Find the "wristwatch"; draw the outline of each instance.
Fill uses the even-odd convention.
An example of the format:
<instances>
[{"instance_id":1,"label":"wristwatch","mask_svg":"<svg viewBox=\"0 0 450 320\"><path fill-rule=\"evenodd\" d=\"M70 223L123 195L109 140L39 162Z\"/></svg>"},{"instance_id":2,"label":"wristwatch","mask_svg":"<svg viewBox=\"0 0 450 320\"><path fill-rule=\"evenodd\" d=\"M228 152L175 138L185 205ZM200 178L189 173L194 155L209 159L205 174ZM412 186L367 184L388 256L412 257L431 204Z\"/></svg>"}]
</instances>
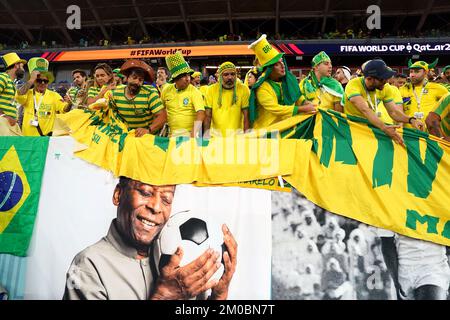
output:
<instances>
[{"instance_id":1,"label":"wristwatch","mask_svg":"<svg viewBox=\"0 0 450 320\"><path fill-rule=\"evenodd\" d=\"M411 122L413 119L416 120L418 119L414 117L410 117L408 121L409 124L411 124Z\"/></svg>"}]
</instances>

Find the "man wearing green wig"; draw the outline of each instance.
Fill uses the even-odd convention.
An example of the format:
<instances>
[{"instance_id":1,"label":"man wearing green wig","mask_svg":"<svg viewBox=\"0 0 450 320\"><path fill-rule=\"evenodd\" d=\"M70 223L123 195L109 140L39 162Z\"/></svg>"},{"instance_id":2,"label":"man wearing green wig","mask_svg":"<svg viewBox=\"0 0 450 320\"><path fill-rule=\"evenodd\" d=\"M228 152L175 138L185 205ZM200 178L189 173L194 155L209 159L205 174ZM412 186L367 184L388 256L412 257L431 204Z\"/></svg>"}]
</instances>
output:
<instances>
[{"instance_id":1,"label":"man wearing green wig","mask_svg":"<svg viewBox=\"0 0 450 320\"><path fill-rule=\"evenodd\" d=\"M287 70L287 65L282 53L280 53L270 45L266 38L266 35L262 35L258 40L249 45L249 48L253 50L259 62L262 74L252 88L249 101L249 114L250 124L256 129L267 127L302 112L318 112L310 103L299 107L301 94L296 77L292 73Z\"/></svg>"},{"instance_id":2,"label":"man wearing green wig","mask_svg":"<svg viewBox=\"0 0 450 320\"><path fill-rule=\"evenodd\" d=\"M219 135L223 137L235 134L240 131L245 131L249 129L248 110L248 104L250 92L247 86L237 80L237 73L236 66L230 62L224 62L219 67L219 82L212 85L208 88L205 98L206 106L206 115L204 125L205 132L210 128L213 137Z\"/></svg>"},{"instance_id":3,"label":"man wearing green wig","mask_svg":"<svg viewBox=\"0 0 450 320\"><path fill-rule=\"evenodd\" d=\"M410 72L410 76L411 82L406 84L399 89L403 100L404 113L409 116L424 121L427 117L430 111L432 111L436 106L439 100L449 91L441 84L429 81L427 75L428 77L429 70L434 68L438 62L436 58L434 62L429 64L424 61L417 61L413 63L409 60L408 65ZM411 127L410 125L406 125L406 127Z\"/></svg>"},{"instance_id":4,"label":"man wearing green wig","mask_svg":"<svg viewBox=\"0 0 450 320\"><path fill-rule=\"evenodd\" d=\"M332 65L330 57L323 51L322 51L312 58L312 69L308 76L301 81L299 85L302 96L301 101L304 100L308 101L321 108L328 109L333 109L340 112L343 112L343 108L341 104L341 100L344 92L342 85L336 80L331 77Z\"/></svg>"}]
</instances>

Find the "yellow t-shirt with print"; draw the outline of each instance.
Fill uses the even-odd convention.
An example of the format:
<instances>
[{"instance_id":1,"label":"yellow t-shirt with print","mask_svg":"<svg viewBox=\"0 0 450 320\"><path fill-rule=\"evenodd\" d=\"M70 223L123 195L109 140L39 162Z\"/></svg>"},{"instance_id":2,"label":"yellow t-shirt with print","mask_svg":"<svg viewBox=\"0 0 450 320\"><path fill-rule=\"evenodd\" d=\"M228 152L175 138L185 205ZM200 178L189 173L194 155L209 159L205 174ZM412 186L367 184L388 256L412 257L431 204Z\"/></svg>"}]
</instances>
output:
<instances>
[{"instance_id":1,"label":"yellow t-shirt with print","mask_svg":"<svg viewBox=\"0 0 450 320\"><path fill-rule=\"evenodd\" d=\"M206 108L212 109L211 132L212 137L220 134L223 137L227 136L227 128L231 132L235 134L238 129L243 129L243 121L242 110L247 109L249 102L250 90L240 82L236 82L236 103L232 106L233 93L233 89L226 89L222 88L222 95L221 104L219 107L219 99L220 83L216 83L210 86L206 94L205 100Z\"/></svg>"},{"instance_id":2,"label":"yellow t-shirt with print","mask_svg":"<svg viewBox=\"0 0 450 320\"><path fill-rule=\"evenodd\" d=\"M428 113L434 109L441 98L448 93L447 89L439 83L430 82L426 82L424 87L423 85L417 86L413 86L410 82L400 87L400 92L403 99L403 109L405 114L410 117L414 116L425 122ZM405 123L405 127L413 127L410 125ZM424 113L422 118L419 117L420 113ZM418 99L420 102L420 107L418 104Z\"/></svg>"},{"instance_id":3,"label":"yellow t-shirt with print","mask_svg":"<svg viewBox=\"0 0 450 320\"><path fill-rule=\"evenodd\" d=\"M270 81L265 81L256 89L257 107L258 115L253 125L254 129L264 128L288 118L297 114L298 112L298 108L295 104L289 105L285 105L279 104L277 95L269 82ZM272 81L272 84L277 86L282 94L282 89L281 82L276 82Z\"/></svg>"},{"instance_id":4,"label":"yellow t-shirt with print","mask_svg":"<svg viewBox=\"0 0 450 320\"><path fill-rule=\"evenodd\" d=\"M379 102L387 103L395 100L394 93L390 86L384 85L382 90L367 91L365 86L363 77L359 77L350 80L347 84L345 89L344 100L344 113L362 118L366 118L359 110L350 100L351 98L356 96L360 96L367 102L369 106L375 113L380 112L379 107ZM385 109L383 105L380 109Z\"/></svg>"},{"instance_id":5,"label":"yellow t-shirt with print","mask_svg":"<svg viewBox=\"0 0 450 320\"><path fill-rule=\"evenodd\" d=\"M166 107L168 124L170 129L170 136L186 135L192 131L197 111L205 111L205 105L201 92L190 83L187 88L183 90L176 89L175 84L167 84L164 88L161 94L161 99L165 109Z\"/></svg>"},{"instance_id":6,"label":"yellow t-shirt with print","mask_svg":"<svg viewBox=\"0 0 450 320\"><path fill-rule=\"evenodd\" d=\"M335 103L340 103L341 99L340 97L334 96L322 88L317 88L315 92L307 94L305 88L305 82L310 80L304 77L299 84L300 91L301 93L300 104L303 104L306 100L321 108L328 109L334 109Z\"/></svg>"},{"instance_id":7,"label":"yellow t-shirt with print","mask_svg":"<svg viewBox=\"0 0 450 320\"><path fill-rule=\"evenodd\" d=\"M64 113L64 109L67 105L67 103L63 101L61 96L56 92L47 89L44 93L44 95L31 89L24 95L17 95L16 98L17 102L23 105L24 114L22 128L23 136L40 136L37 127L31 125L31 121L35 119L35 108L33 95L35 98L37 105L43 99L36 113L37 115L37 119L43 135L47 135L52 131L57 114Z\"/></svg>"}]
</instances>

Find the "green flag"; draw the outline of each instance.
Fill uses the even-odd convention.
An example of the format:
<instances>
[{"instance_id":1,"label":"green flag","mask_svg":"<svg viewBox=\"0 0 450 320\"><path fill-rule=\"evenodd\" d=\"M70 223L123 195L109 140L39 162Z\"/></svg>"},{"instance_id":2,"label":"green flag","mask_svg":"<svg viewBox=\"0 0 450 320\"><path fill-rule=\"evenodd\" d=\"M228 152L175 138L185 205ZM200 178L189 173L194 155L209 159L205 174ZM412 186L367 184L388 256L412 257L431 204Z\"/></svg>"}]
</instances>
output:
<instances>
[{"instance_id":1,"label":"green flag","mask_svg":"<svg viewBox=\"0 0 450 320\"><path fill-rule=\"evenodd\" d=\"M49 137L0 137L0 253L7 253L19 256L26 256L27 251L32 234L40 196L40 192L48 145L49 141Z\"/></svg>"}]
</instances>

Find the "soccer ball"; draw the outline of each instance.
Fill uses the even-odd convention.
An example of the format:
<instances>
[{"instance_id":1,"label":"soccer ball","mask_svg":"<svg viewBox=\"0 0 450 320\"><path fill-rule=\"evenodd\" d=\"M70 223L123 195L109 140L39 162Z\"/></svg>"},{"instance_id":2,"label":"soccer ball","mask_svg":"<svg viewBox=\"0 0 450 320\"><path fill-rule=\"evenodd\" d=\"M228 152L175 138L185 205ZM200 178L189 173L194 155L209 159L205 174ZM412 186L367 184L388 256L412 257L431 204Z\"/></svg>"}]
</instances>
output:
<instances>
[{"instance_id":1,"label":"soccer ball","mask_svg":"<svg viewBox=\"0 0 450 320\"><path fill-rule=\"evenodd\" d=\"M210 247L221 254L217 261L221 261L221 266L209 280L219 280L224 272L224 267L223 254L226 249L223 239L223 233L220 224L212 219L197 215L189 211L183 211L170 217L155 241L153 254L156 267L159 274L163 267L167 265L171 257L176 251L178 246L183 248L183 257L180 263L180 267L185 266L200 256Z\"/></svg>"}]
</instances>

